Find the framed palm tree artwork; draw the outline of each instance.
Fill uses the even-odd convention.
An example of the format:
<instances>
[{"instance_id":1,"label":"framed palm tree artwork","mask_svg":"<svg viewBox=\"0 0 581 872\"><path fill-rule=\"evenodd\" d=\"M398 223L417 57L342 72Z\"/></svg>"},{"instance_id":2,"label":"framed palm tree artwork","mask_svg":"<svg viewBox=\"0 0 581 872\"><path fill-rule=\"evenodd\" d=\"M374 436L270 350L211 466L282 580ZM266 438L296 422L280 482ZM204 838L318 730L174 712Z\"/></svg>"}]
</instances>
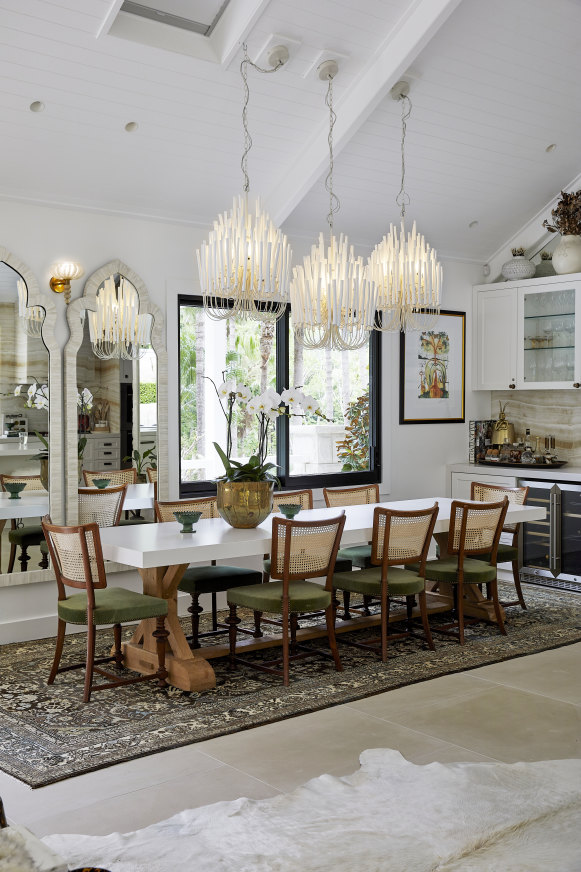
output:
<instances>
[{"instance_id":1,"label":"framed palm tree artwork","mask_svg":"<svg viewBox=\"0 0 581 872\"><path fill-rule=\"evenodd\" d=\"M442 310L437 319L420 330L400 334L400 424L460 423L465 421L465 312Z\"/></svg>"}]
</instances>

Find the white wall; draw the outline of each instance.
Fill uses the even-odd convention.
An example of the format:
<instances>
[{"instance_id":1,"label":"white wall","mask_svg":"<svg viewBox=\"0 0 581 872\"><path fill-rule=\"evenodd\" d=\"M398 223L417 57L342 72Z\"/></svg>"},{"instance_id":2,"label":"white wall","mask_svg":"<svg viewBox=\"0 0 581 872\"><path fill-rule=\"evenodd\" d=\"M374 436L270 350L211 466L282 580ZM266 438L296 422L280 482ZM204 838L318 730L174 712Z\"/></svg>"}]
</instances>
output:
<instances>
[{"instance_id":1,"label":"white wall","mask_svg":"<svg viewBox=\"0 0 581 872\"><path fill-rule=\"evenodd\" d=\"M119 258L139 274L148 288L151 298L166 315L170 374L169 395L169 477L172 498L178 494L178 432L171 422L177 420L178 405L177 382L177 294L198 291L194 251L206 236L208 228L166 223L127 216L114 216L93 212L3 201L0 210L0 242L31 267L47 295L51 263L61 260L76 260L84 266L86 276L110 260ZM382 431L383 469L382 492L398 498L445 494L445 465L467 458L468 424L399 425L399 343L397 335L384 338L383 362L383 414ZM445 262L443 308L466 311L466 422L472 418L487 418L490 413L490 393L472 393L469 387L471 383L471 286L481 280L481 268L473 263ZM2 632L2 607L0 611L0 642L25 636L24 620L32 589L23 587L0 590L0 606L4 597L11 603L6 618L13 623L9 633ZM53 606L43 584L43 595L35 597L35 615L37 626L49 627L45 619ZM58 301L57 339L63 349L68 337L64 299ZM293 240L296 264L309 247L311 240ZM72 297L81 296L84 279L73 283Z\"/></svg>"}]
</instances>

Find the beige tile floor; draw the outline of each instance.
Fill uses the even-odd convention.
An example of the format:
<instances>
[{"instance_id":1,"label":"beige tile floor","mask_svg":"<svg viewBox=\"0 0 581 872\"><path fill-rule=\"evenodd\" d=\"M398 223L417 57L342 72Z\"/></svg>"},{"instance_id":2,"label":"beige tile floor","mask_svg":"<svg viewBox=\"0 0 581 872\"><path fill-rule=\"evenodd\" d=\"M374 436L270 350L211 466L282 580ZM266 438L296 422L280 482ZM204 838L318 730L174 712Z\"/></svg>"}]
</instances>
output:
<instances>
[{"instance_id":1,"label":"beige tile floor","mask_svg":"<svg viewBox=\"0 0 581 872\"><path fill-rule=\"evenodd\" d=\"M186 808L242 796L264 798L290 789L321 773L345 774L357 769L359 752L371 747L392 747L415 763L498 760L508 762L581 757L581 643L571 646L421 683L330 709L125 763L34 790L0 772L0 792L11 820L26 825L39 836L60 831L97 834L138 829Z\"/></svg>"}]
</instances>

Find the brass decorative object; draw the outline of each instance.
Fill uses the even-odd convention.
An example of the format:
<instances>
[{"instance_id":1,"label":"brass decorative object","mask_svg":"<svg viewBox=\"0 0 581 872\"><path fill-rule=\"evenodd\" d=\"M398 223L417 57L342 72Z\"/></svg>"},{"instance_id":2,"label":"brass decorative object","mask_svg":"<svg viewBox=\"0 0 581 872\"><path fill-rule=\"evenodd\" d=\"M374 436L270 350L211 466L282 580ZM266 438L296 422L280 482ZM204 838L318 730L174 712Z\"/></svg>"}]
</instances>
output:
<instances>
[{"instance_id":1,"label":"brass decorative object","mask_svg":"<svg viewBox=\"0 0 581 872\"><path fill-rule=\"evenodd\" d=\"M502 405L502 402L499 401L499 416L497 421L494 423L492 444L498 444L502 445L506 441L511 444L515 442L514 426L506 420L505 410L507 404Z\"/></svg>"},{"instance_id":2,"label":"brass decorative object","mask_svg":"<svg viewBox=\"0 0 581 872\"><path fill-rule=\"evenodd\" d=\"M49 489L49 461L48 457L40 459L40 477L42 485L48 492Z\"/></svg>"},{"instance_id":3,"label":"brass decorative object","mask_svg":"<svg viewBox=\"0 0 581 872\"><path fill-rule=\"evenodd\" d=\"M270 481L246 482L238 482L218 481L217 486L217 506L220 516L233 527L246 529L255 527L268 517L272 510L272 497L274 482Z\"/></svg>"}]
</instances>

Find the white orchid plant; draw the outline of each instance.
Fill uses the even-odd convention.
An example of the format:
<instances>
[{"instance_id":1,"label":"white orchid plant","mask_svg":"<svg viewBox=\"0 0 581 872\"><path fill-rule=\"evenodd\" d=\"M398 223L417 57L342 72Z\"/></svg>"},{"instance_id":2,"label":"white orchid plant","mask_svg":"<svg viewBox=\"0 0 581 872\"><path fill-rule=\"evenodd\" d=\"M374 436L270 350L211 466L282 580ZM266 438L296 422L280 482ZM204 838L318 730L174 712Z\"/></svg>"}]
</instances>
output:
<instances>
[{"instance_id":1,"label":"white orchid plant","mask_svg":"<svg viewBox=\"0 0 581 872\"><path fill-rule=\"evenodd\" d=\"M272 388L268 388L261 394L256 395L248 385L236 383L234 379L225 380L218 386L210 379L214 386L227 424L227 442L225 451L215 442L213 443L224 465L225 474L218 479L224 481L272 481L281 485L273 471L277 465L266 461L269 435L278 418L284 415L288 417L296 416L307 417L311 415L327 420L320 410L318 401L313 397L304 393L298 388L283 390L280 394ZM256 454L252 455L247 463L243 464L231 458L232 450L232 427L234 412L236 407L247 414L256 415L258 423L258 448Z\"/></svg>"},{"instance_id":2,"label":"white orchid plant","mask_svg":"<svg viewBox=\"0 0 581 872\"><path fill-rule=\"evenodd\" d=\"M48 384L40 384L35 380L28 386L25 402L25 406L29 408L34 408L48 411L49 407ZM14 396L24 397L22 390L27 386L23 384L18 384L14 390Z\"/></svg>"},{"instance_id":3,"label":"white orchid plant","mask_svg":"<svg viewBox=\"0 0 581 872\"><path fill-rule=\"evenodd\" d=\"M87 414L93 409L93 396L90 390L86 387L77 393L77 406L79 410L79 414Z\"/></svg>"}]
</instances>

